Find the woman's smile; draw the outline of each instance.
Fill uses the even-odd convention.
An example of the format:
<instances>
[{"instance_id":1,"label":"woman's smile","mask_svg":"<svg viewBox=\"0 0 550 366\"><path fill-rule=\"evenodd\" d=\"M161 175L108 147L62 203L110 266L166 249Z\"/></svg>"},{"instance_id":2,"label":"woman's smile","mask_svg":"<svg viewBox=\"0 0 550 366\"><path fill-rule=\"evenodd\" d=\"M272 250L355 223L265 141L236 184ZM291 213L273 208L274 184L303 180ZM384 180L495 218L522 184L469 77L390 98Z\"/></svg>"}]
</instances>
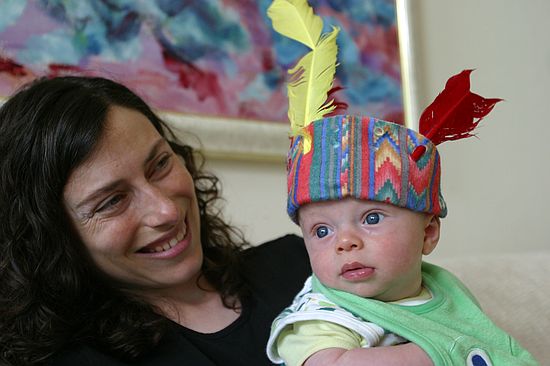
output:
<instances>
[{"instance_id":1,"label":"woman's smile","mask_svg":"<svg viewBox=\"0 0 550 366\"><path fill-rule=\"evenodd\" d=\"M187 231L187 226L186 222L177 233L168 239L164 238L157 240L143 247L136 252L136 254L146 256L150 258L172 258L177 256L185 250L190 245L192 237L191 231Z\"/></svg>"}]
</instances>

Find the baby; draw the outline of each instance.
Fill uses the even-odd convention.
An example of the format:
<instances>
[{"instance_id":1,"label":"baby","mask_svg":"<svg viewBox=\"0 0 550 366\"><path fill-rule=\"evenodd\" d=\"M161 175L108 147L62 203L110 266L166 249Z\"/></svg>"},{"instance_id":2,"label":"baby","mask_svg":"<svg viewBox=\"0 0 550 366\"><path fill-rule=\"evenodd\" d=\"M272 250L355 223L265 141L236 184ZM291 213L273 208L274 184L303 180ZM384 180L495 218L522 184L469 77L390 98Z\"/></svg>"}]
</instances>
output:
<instances>
[{"instance_id":1,"label":"baby","mask_svg":"<svg viewBox=\"0 0 550 366\"><path fill-rule=\"evenodd\" d=\"M277 32L307 45L311 50L291 71L289 87L289 115L293 136L288 156L288 215L301 228L313 271L293 303L274 320L267 350L270 361L290 365L445 365L494 366L511 365L536 365L537 361L509 335L499 328L484 314L473 296L457 278L442 268L423 262L423 256L432 253L440 238L440 219L446 216L447 210L440 188L440 159L436 145L442 142L470 136L480 119L490 112L499 99L486 99L470 92L469 69L449 79L445 89L425 111L420 120L420 133L401 125L372 118L347 114L328 117L336 111L333 101L326 101L336 66L336 27L329 34L321 35L322 21L314 15L305 0L275 0L267 11Z\"/></svg>"},{"instance_id":2,"label":"baby","mask_svg":"<svg viewBox=\"0 0 550 366\"><path fill-rule=\"evenodd\" d=\"M421 347L436 365L536 365L536 361L509 336L486 317L471 294L458 279L443 269L422 261L423 256L431 253L439 241L440 219L446 215L446 206L440 191L440 159L434 144L424 136L401 125L365 117L342 115L318 120L308 125L303 135L311 139L311 150L304 154L302 136L295 137L289 153L288 190L288 214L301 228L314 274L292 304L274 322L267 352L273 362L284 362L288 365L349 364L354 361L366 363L370 356L383 365L424 364L426 355L402 346L411 342ZM415 162L414 151L424 151ZM396 347L364 348L390 345L401 345Z\"/></svg>"}]
</instances>

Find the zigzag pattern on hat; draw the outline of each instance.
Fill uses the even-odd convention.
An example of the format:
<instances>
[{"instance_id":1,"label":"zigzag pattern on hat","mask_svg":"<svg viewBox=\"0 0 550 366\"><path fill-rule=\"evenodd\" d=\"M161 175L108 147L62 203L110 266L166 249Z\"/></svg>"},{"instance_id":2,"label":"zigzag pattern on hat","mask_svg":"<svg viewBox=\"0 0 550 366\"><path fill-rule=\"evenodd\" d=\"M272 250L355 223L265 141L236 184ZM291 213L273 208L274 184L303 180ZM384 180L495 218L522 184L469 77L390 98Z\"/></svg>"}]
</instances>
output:
<instances>
[{"instance_id":1,"label":"zigzag pattern on hat","mask_svg":"<svg viewBox=\"0 0 550 366\"><path fill-rule=\"evenodd\" d=\"M300 206L312 202L340 199L347 197L384 202L416 211L434 213L443 218L446 214L446 207L440 192L440 173L439 156L435 147L429 140L414 131L393 123L366 117L345 115L326 118L316 121L305 127L304 135L311 136L312 145L310 152L304 153L301 135L295 138L289 151L288 182L288 200L287 211L291 218L296 222L296 212ZM410 158L410 153L420 144L427 147L426 153L416 162Z\"/></svg>"}]
</instances>

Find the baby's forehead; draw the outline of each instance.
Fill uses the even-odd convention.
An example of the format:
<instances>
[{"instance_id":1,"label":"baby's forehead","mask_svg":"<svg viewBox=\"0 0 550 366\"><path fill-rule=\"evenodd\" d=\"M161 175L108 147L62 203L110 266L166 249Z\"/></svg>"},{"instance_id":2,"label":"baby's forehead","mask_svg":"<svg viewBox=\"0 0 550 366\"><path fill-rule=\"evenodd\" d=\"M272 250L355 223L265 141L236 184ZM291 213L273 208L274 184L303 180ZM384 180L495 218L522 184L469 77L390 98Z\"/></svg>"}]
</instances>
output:
<instances>
[{"instance_id":1,"label":"baby's forehead","mask_svg":"<svg viewBox=\"0 0 550 366\"><path fill-rule=\"evenodd\" d=\"M307 203L299 207L297 214L298 223L301 225L303 221L320 217L333 217L347 214L351 212L361 215L372 212L389 213L405 213L409 215L419 215L423 216L428 214L411 210L407 208L401 207L390 203L372 200L365 200L352 197L347 197L336 200L321 200Z\"/></svg>"},{"instance_id":2,"label":"baby's forehead","mask_svg":"<svg viewBox=\"0 0 550 366\"><path fill-rule=\"evenodd\" d=\"M351 206L374 207L390 207L401 208L393 204L374 200L365 199L361 199L353 197L345 197L338 199L327 199L325 200L321 199L311 202L304 204L300 207L300 212L302 209L309 210L321 210L329 208L333 208L339 206L346 206L353 207Z\"/></svg>"},{"instance_id":3,"label":"baby's forehead","mask_svg":"<svg viewBox=\"0 0 550 366\"><path fill-rule=\"evenodd\" d=\"M351 197L347 197L336 200L320 200L307 203L299 207L298 212L298 216L306 217L317 214L337 214L342 210L352 210L357 209L362 210L389 209L403 209L392 204L371 200L364 200Z\"/></svg>"}]
</instances>

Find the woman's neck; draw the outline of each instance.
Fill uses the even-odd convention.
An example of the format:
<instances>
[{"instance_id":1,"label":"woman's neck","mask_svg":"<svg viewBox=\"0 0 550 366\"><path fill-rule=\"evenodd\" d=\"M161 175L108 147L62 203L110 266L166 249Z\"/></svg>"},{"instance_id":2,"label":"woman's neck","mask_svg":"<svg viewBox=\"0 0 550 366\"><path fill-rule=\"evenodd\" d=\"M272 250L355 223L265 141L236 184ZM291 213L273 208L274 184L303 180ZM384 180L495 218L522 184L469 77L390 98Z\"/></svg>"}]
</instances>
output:
<instances>
[{"instance_id":1,"label":"woman's neck","mask_svg":"<svg viewBox=\"0 0 550 366\"><path fill-rule=\"evenodd\" d=\"M143 294L146 300L156 307L161 314L167 318L189 329L202 333L213 333L221 330L225 328L235 321L240 315L240 302L237 300L235 304L236 310L225 307L222 301L220 294L201 276L198 280L189 285L174 288L159 290L152 293Z\"/></svg>"},{"instance_id":2,"label":"woman's neck","mask_svg":"<svg viewBox=\"0 0 550 366\"><path fill-rule=\"evenodd\" d=\"M182 308L176 313L168 314L170 319L187 328L202 333L215 333L227 327L239 318L241 311L240 302L236 302L237 309L228 308L224 305L219 293L215 292L207 292L201 302L186 306Z\"/></svg>"}]
</instances>

